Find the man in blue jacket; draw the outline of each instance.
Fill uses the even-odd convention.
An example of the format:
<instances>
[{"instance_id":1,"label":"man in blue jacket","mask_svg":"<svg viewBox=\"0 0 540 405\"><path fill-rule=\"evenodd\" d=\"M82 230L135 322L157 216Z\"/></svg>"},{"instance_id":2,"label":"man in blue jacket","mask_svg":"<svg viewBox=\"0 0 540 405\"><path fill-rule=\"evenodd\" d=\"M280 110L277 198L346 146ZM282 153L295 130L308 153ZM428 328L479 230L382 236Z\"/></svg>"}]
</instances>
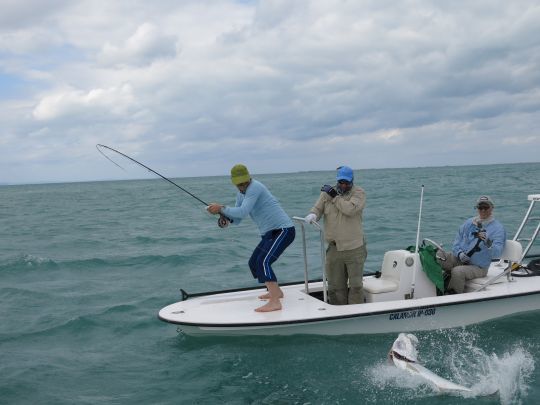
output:
<instances>
[{"instance_id":1,"label":"man in blue jacket","mask_svg":"<svg viewBox=\"0 0 540 405\"><path fill-rule=\"evenodd\" d=\"M491 261L500 257L506 241L506 233L501 223L493 218L494 203L489 196L482 196L477 199L476 207L478 215L468 219L461 225L455 238L453 245L452 254L440 251L436 254L443 269L450 275L450 281L447 288L448 293L464 293L466 281L475 278L486 277Z\"/></svg>"},{"instance_id":2,"label":"man in blue jacket","mask_svg":"<svg viewBox=\"0 0 540 405\"><path fill-rule=\"evenodd\" d=\"M235 207L229 207L216 203L211 203L207 209L211 214L221 214L219 226L223 228L227 226L230 218L234 224L238 224L249 215L256 224L261 234L261 241L255 249L249 261L249 266L254 278L266 285L268 292L258 298L269 299L266 304L254 310L258 312L268 312L282 309L280 299L283 295L271 266L295 238L295 229L292 220L285 212L278 201L262 183L252 178L245 165L237 164L231 170L231 180L238 190Z\"/></svg>"}]
</instances>

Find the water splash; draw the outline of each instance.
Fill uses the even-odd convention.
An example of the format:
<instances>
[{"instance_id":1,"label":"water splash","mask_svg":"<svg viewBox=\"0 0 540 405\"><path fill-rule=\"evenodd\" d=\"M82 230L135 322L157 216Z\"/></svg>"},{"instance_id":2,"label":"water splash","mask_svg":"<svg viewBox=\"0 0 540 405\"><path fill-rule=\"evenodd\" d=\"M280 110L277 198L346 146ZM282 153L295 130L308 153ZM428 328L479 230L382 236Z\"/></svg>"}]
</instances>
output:
<instances>
[{"instance_id":1,"label":"water splash","mask_svg":"<svg viewBox=\"0 0 540 405\"><path fill-rule=\"evenodd\" d=\"M483 342L481 336L474 332L463 329L424 333L424 335L417 334L419 341L419 362L435 373L455 383L471 388L472 392L455 394L465 399L489 396L496 398L504 405L511 404L521 404L527 396L535 366L534 358L529 349L521 342L513 342L512 347L489 353L480 346ZM410 374L391 365L384 360L366 373L373 385L386 392L398 390L397 395L418 399L440 394L430 383L418 376ZM404 394L403 390L410 392Z\"/></svg>"},{"instance_id":2,"label":"water splash","mask_svg":"<svg viewBox=\"0 0 540 405\"><path fill-rule=\"evenodd\" d=\"M520 404L527 395L529 388L528 382L530 381L535 368L534 358L529 351L519 345L509 351L503 353L500 357L495 353L488 355L482 352L473 369L469 373L477 375L477 382L471 387L475 395L483 395L493 391L493 387L498 388L499 395L501 404Z\"/></svg>"}]
</instances>

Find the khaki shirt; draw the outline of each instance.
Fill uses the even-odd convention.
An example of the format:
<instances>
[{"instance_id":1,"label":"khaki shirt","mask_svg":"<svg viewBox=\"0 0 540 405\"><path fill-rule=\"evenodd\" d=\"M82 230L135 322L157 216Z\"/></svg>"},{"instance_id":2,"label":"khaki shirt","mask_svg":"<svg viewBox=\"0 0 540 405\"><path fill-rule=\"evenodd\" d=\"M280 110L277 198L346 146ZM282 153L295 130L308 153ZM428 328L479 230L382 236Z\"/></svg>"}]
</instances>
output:
<instances>
[{"instance_id":1,"label":"khaki shirt","mask_svg":"<svg viewBox=\"0 0 540 405\"><path fill-rule=\"evenodd\" d=\"M362 225L362 216L366 201L365 193L363 189L354 185L351 190L343 195L338 195L332 199L326 192L322 192L311 212L316 215L318 221L324 214L324 229L326 241L330 243L335 242L338 251L356 249L364 244L364 235Z\"/></svg>"}]
</instances>

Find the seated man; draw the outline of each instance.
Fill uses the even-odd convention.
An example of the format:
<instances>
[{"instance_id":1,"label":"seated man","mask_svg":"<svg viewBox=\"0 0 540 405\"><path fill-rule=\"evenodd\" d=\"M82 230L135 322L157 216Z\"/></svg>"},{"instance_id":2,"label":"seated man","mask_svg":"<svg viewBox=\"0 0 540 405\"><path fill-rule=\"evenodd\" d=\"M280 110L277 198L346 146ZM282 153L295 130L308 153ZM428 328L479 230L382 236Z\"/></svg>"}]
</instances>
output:
<instances>
[{"instance_id":1,"label":"seated man","mask_svg":"<svg viewBox=\"0 0 540 405\"><path fill-rule=\"evenodd\" d=\"M480 196L477 201L476 208L478 212L477 216L467 219L460 227L453 244L452 254L441 251L437 251L437 258L441 266L450 278L446 293L460 293L464 292L466 281L472 279L486 276L492 259L499 258L503 250L506 239L506 233L502 225L493 218L494 203L488 196Z\"/></svg>"}]
</instances>

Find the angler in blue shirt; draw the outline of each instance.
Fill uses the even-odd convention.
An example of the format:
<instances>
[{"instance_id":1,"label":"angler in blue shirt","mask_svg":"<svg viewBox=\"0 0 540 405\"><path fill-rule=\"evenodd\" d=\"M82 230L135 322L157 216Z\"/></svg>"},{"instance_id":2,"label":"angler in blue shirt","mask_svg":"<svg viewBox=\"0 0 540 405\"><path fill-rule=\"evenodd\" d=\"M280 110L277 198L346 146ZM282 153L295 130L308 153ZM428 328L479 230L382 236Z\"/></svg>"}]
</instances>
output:
<instances>
[{"instance_id":1,"label":"angler in blue shirt","mask_svg":"<svg viewBox=\"0 0 540 405\"><path fill-rule=\"evenodd\" d=\"M280 299L283 295L271 266L295 238L295 229L291 219L282 208L278 201L262 183L251 178L247 168L239 163L231 169L231 180L238 190L235 207L229 207L216 203L210 204L207 209L211 214L221 214L218 223L221 228L225 228L229 223L238 224L249 215L256 224L261 234L261 242L257 245L249 261L249 266L254 278L266 285L268 292L258 298L269 299L266 304L254 310L258 312L268 312L282 309Z\"/></svg>"},{"instance_id":2,"label":"angler in blue shirt","mask_svg":"<svg viewBox=\"0 0 540 405\"><path fill-rule=\"evenodd\" d=\"M436 253L440 264L450 277L450 281L447 288L448 293L464 293L466 281L474 278L485 277L488 271L491 261L500 257L506 241L506 233L501 223L493 218L494 203L489 196L480 196L477 201L476 208L478 212L477 216L467 219L460 227L454 241L452 253L440 252Z\"/></svg>"}]
</instances>

